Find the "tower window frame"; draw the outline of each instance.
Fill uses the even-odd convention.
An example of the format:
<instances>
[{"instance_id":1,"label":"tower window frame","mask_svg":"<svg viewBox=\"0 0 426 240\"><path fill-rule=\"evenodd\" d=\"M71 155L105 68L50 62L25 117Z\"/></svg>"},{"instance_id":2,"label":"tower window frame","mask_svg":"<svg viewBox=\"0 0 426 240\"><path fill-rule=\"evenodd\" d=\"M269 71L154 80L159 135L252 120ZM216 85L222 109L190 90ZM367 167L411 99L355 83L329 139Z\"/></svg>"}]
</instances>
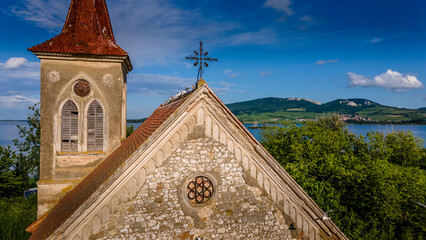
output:
<instances>
[{"instance_id":1,"label":"tower window frame","mask_svg":"<svg viewBox=\"0 0 426 240\"><path fill-rule=\"evenodd\" d=\"M99 101L95 100L89 104L87 112L87 151L103 151L104 143L104 110L102 106Z\"/></svg>"},{"instance_id":2,"label":"tower window frame","mask_svg":"<svg viewBox=\"0 0 426 240\"><path fill-rule=\"evenodd\" d=\"M78 152L79 138L79 111L77 106L72 100L68 100L63 106L61 110L61 152Z\"/></svg>"}]
</instances>

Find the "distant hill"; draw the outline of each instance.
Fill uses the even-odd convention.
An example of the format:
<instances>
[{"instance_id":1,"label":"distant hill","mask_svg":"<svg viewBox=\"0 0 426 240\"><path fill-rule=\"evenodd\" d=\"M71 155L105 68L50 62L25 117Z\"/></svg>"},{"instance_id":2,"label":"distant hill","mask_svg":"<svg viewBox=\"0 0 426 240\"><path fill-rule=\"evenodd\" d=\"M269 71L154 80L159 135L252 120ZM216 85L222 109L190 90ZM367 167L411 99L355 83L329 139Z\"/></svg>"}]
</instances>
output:
<instances>
[{"instance_id":1,"label":"distant hill","mask_svg":"<svg viewBox=\"0 0 426 240\"><path fill-rule=\"evenodd\" d=\"M352 114L356 112L361 110L378 106L383 106L377 103L366 99L356 98L352 98L350 99L337 99L335 100L322 105L320 110L324 112L337 112L341 114Z\"/></svg>"},{"instance_id":2,"label":"distant hill","mask_svg":"<svg viewBox=\"0 0 426 240\"><path fill-rule=\"evenodd\" d=\"M270 97L229 104L227 106L240 120L245 122L256 121L270 121L314 119L326 115L337 114L341 115L344 120L357 122L361 121L373 123L409 123L426 124L426 108L418 109L413 109L399 108L382 105L371 100L359 98L339 99L323 104L319 102L307 99L299 98L278 98Z\"/></svg>"},{"instance_id":3,"label":"distant hill","mask_svg":"<svg viewBox=\"0 0 426 240\"><path fill-rule=\"evenodd\" d=\"M248 114L262 113L269 112L274 112L278 110L299 109L304 109L301 111L313 111L322 103L313 101L307 99L297 98L278 98L270 97L268 98L264 98L248 101L236 103L228 104L227 106L235 115Z\"/></svg>"},{"instance_id":4,"label":"distant hill","mask_svg":"<svg viewBox=\"0 0 426 240\"><path fill-rule=\"evenodd\" d=\"M140 119L129 119L128 118L127 123L142 123L148 118L144 118Z\"/></svg>"},{"instance_id":5,"label":"distant hill","mask_svg":"<svg viewBox=\"0 0 426 240\"><path fill-rule=\"evenodd\" d=\"M0 120L0 122L13 122L11 123L18 122L29 122L26 120Z\"/></svg>"}]
</instances>

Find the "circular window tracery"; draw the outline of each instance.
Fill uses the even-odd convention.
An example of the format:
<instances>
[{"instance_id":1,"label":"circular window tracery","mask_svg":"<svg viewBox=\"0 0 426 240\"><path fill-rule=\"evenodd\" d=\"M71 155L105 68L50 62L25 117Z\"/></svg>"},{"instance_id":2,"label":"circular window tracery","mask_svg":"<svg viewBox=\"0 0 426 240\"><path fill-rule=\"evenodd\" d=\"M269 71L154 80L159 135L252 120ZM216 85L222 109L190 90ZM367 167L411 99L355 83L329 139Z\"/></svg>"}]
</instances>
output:
<instances>
[{"instance_id":1,"label":"circular window tracery","mask_svg":"<svg viewBox=\"0 0 426 240\"><path fill-rule=\"evenodd\" d=\"M208 178L204 176L197 176L192 179L188 183L186 191L187 191L187 196L190 202L197 204L201 204L207 202L211 198L213 194L214 188L212 181Z\"/></svg>"},{"instance_id":2,"label":"circular window tracery","mask_svg":"<svg viewBox=\"0 0 426 240\"><path fill-rule=\"evenodd\" d=\"M89 82L85 80L77 80L77 81L74 85L73 89L75 94L81 97L83 97L87 96L90 92L91 89L90 86Z\"/></svg>"}]
</instances>

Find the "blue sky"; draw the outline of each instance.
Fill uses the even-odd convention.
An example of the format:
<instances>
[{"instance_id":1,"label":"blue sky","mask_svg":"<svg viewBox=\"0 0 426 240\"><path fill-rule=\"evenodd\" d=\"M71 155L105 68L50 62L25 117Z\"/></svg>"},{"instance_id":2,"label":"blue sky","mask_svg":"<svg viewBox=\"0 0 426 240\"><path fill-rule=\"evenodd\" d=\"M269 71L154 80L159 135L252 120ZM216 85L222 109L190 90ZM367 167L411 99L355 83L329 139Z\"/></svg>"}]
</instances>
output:
<instances>
[{"instance_id":1,"label":"blue sky","mask_svg":"<svg viewBox=\"0 0 426 240\"><path fill-rule=\"evenodd\" d=\"M197 71L184 58L197 48L198 42L202 40L210 56L218 58L219 62L210 64L203 77L224 103L230 103L264 97L300 97L325 102L340 98L366 98L386 105L413 108L426 107L426 92L424 88L426 76L426 2L420 0L398 1L394 0L358 1L326 0L232 0L199 1L189 0L170 1L164 0L107 0L116 39L119 45L129 53L134 69L128 76L128 118L139 118L146 117L167 98L194 83ZM49 39L57 34L62 28L70 0L2 0L0 7L0 83L0 119L26 119L26 107L39 100L39 60L27 48Z\"/></svg>"}]
</instances>

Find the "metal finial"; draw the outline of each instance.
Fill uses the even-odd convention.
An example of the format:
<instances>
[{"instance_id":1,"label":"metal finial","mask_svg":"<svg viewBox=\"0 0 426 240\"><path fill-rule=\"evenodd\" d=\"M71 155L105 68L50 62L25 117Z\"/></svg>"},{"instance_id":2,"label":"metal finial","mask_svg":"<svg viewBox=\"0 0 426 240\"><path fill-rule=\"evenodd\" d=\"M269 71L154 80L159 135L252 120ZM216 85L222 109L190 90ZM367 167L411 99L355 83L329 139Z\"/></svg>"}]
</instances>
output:
<instances>
[{"instance_id":1,"label":"metal finial","mask_svg":"<svg viewBox=\"0 0 426 240\"><path fill-rule=\"evenodd\" d=\"M213 61L215 62L219 60L215 58L208 57L208 52L204 50L202 43L202 41L200 41L199 51L194 51L192 55L186 57L186 60L193 60L195 61L193 65L196 66L198 65L199 67L198 68L197 81L202 78L202 74L204 71L207 66L208 68L208 61Z\"/></svg>"}]
</instances>

